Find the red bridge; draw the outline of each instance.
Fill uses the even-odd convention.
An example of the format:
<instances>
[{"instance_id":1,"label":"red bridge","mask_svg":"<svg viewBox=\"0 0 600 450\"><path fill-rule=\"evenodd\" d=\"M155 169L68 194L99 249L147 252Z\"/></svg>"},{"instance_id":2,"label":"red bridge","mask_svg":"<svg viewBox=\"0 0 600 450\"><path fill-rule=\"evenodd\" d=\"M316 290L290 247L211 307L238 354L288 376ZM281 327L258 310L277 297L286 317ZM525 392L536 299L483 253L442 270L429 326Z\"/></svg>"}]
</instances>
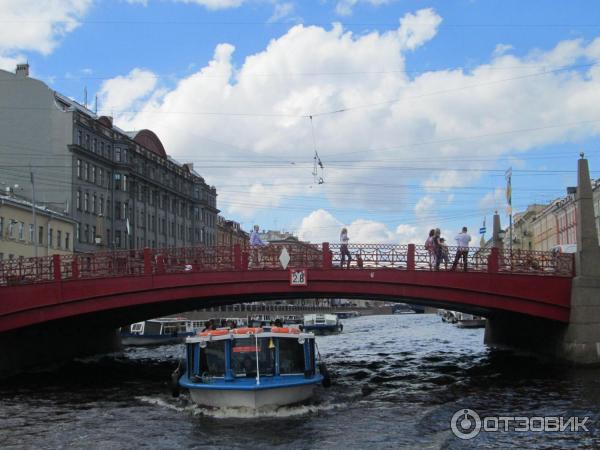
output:
<instances>
[{"instance_id":1,"label":"red bridge","mask_svg":"<svg viewBox=\"0 0 600 450\"><path fill-rule=\"evenodd\" d=\"M234 247L202 247L158 250L150 249L35 258L2 262L0 269L0 333L60 319L71 319L116 327L140 320L167 314L213 306L260 300L312 298L356 298L417 303L491 316L498 312L515 313L562 323L569 322L571 286L574 269L573 255L555 255L543 252L520 251L504 252L497 249L470 249L466 272L460 264L454 272L443 265L438 272L432 269L429 255L423 247L412 245L350 245L353 260L349 269L340 269L339 245L301 244L273 245L257 249ZM356 255L363 260L357 264Z\"/></svg>"}]
</instances>

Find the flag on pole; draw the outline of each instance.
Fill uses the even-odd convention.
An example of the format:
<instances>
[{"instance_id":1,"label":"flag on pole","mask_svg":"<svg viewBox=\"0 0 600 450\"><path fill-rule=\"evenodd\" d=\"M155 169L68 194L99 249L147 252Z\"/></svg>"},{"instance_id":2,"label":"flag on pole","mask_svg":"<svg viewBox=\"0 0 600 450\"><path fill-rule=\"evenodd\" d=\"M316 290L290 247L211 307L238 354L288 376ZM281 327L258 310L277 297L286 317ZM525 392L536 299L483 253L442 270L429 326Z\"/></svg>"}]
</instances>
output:
<instances>
[{"instance_id":1,"label":"flag on pole","mask_svg":"<svg viewBox=\"0 0 600 450\"><path fill-rule=\"evenodd\" d=\"M512 187L511 183L512 173L512 167L510 167L505 173L506 183L507 181L506 189L507 211L507 215L512 215Z\"/></svg>"},{"instance_id":2,"label":"flag on pole","mask_svg":"<svg viewBox=\"0 0 600 450\"><path fill-rule=\"evenodd\" d=\"M485 235L486 231L486 219L484 216L483 223L483 224L479 231L481 235Z\"/></svg>"}]
</instances>

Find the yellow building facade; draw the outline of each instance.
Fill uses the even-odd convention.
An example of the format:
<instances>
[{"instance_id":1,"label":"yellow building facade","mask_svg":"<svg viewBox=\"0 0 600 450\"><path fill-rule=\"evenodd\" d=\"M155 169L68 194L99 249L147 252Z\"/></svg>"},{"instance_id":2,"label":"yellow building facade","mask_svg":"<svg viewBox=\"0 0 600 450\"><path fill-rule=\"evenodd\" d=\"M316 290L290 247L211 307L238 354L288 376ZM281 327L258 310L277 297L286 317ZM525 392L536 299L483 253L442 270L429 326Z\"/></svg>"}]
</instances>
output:
<instances>
[{"instance_id":1,"label":"yellow building facade","mask_svg":"<svg viewBox=\"0 0 600 450\"><path fill-rule=\"evenodd\" d=\"M7 196L0 196L0 260L7 260L34 257L36 253L35 244L37 237L37 256L49 256L55 254L73 254L73 242L75 230L75 222L62 214L37 206L36 211L36 230L34 226L32 204L26 201Z\"/></svg>"}]
</instances>

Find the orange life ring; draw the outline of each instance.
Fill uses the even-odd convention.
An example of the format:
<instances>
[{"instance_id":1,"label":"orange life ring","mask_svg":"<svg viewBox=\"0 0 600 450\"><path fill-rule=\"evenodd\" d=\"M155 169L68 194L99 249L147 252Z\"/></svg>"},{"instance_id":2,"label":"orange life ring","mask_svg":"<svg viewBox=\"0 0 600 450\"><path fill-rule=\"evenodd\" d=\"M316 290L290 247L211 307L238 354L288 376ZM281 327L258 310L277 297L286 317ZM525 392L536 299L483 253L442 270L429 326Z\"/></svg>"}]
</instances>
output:
<instances>
[{"instance_id":1,"label":"orange life ring","mask_svg":"<svg viewBox=\"0 0 600 450\"><path fill-rule=\"evenodd\" d=\"M301 331L297 328L283 327L272 327L270 332L277 333L284 333L299 334L300 332Z\"/></svg>"},{"instance_id":2,"label":"orange life ring","mask_svg":"<svg viewBox=\"0 0 600 450\"><path fill-rule=\"evenodd\" d=\"M197 334L200 336L220 336L224 335L229 334L229 330L227 329L221 329L217 330L211 330L200 332Z\"/></svg>"},{"instance_id":3,"label":"orange life ring","mask_svg":"<svg viewBox=\"0 0 600 450\"><path fill-rule=\"evenodd\" d=\"M263 329L258 327L256 328L248 327L245 327L241 328L237 328L233 330L234 334L255 334L260 333L264 330Z\"/></svg>"}]
</instances>

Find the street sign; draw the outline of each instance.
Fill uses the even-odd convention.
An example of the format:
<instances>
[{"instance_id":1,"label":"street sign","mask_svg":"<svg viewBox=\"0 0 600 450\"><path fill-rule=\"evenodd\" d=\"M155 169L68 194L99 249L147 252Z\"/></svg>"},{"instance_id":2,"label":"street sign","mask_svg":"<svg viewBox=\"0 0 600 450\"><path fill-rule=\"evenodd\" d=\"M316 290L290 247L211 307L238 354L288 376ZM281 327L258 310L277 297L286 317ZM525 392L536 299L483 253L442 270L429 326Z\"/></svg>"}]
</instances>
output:
<instances>
[{"instance_id":1,"label":"street sign","mask_svg":"<svg viewBox=\"0 0 600 450\"><path fill-rule=\"evenodd\" d=\"M307 286L307 269L290 269L290 286Z\"/></svg>"},{"instance_id":2,"label":"street sign","mask_svg":"<svg viewBox=\"0 0 600 450\"><path fill-rule=\"evenodd\" d=\"M479 233L483 235L484 234L486 233L486 227L482 227L479 229Z\"/></svg>"}]
</instances>

